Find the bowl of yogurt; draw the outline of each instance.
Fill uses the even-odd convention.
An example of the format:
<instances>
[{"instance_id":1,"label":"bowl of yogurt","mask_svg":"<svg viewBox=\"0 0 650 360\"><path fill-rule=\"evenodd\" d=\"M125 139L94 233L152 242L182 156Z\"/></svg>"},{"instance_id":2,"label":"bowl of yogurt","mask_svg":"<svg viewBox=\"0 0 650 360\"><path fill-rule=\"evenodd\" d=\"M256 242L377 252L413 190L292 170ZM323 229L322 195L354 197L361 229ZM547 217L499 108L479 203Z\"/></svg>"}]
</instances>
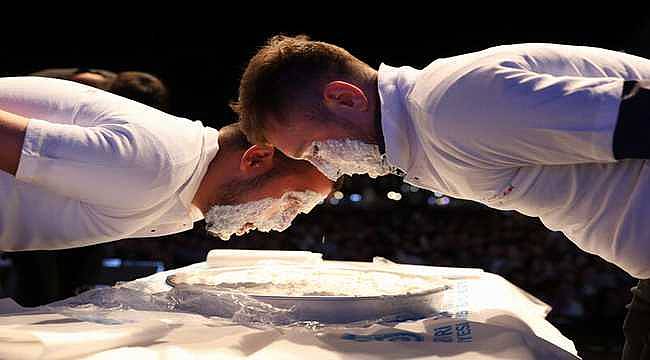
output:
<instances>
[{"instance_id":1,"label":"bowl of yogurt","mask_svg":"<svg viewBox=\"0 0 650 360\"><path fill-rule=\"evenodd\" d=\"M350 266L330 266L322 264L311 264L307 265L272 265L203 269L199 271L170 275L166 282L173 287L182 284L209 288L214 290L233 291L245 294L258 301L266 303L278 308L292 308L298 320L311 320L327 323L345 323L371 319L377 319L393 315L412 317L422 317L435 313L443 292L449 288L449 282L441 277L414 275L393 270L358 268Z\"/></svg>"}]
</instances>

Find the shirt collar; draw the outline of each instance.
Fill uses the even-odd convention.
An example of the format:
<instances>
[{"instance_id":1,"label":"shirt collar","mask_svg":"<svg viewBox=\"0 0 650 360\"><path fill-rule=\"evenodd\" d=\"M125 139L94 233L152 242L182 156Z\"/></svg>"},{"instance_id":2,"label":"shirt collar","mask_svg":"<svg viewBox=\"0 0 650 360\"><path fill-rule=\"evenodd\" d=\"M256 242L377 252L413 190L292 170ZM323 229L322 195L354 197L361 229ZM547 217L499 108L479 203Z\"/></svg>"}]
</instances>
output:
<instances>
[{"instance_id":1,"label":"shirt collar","mask_svg":"<svg viewBox=\"0 0 650 360\"><path fill-rule=\"evenodd\" d=\"M411 149L409 139L414 138L409 135L413 133L413 127L407 107L407 101L408 95L414 86L419 70L409 67L404 67L396 68L381 63L378 73L378 91L380 100L381 112L381 126L384 140L386 157L390 165L394 166L403 171L407 171L411 160Z\"/></svg>"}]
</instances>

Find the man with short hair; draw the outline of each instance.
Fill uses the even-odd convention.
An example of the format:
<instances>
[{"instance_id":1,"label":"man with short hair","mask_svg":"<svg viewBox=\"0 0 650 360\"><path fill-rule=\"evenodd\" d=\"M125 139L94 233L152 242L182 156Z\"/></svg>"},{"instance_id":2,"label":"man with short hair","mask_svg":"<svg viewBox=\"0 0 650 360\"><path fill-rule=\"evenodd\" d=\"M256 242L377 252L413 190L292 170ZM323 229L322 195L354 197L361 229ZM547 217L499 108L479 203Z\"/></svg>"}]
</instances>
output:
<instances>
[{"instance_id":1,"label":"man with short hair","mask_svg":"<svg viewBox=\"0 0 650 360\"><path fill-rule=\"evenodd\" d=\"M252 57L241 79L238 101L232 105L241 118L242 128L252 142L273 145L290 157L309 160L333 180L343 174L366 173L373 177L392 173L402 175L407 183L463 199L474 200L498 209L514 210L540 219L548 228L561 231L584 251L599 255L640 279L650 279L650 228L646 223L650 212L650 140L650 81L650 60L615 51L587 47L546 44L522 44L494 47L482 51L436 60L424 69L381 65L377 71L342 48L303 37L276 36ZM641 353L650 333L650 292L641 283L634 291L635 298L626 326L626 359ZM645 320L645 324L631 326L637 320Z\"/></svg>"},{"instance_id":2,"label":"man with short hair","mask_svg":"<svg viewBox=\"0 0 650 360\"><path fill-rule=\"evenodd\" d=\"M205 217L209 232L226 240L234 233L240 235L256 228L263 231L284 230L298 213L309 211L331 191L332 183L307 162L289 159L270 147L248 144L236 123L217 131L198 122L174 116L134 101L88 86L64 80L35 77L0 78L0 213L0 251L71 248L133 237L161 236L191 229L194 222Z\"/></svg>"}]
</instances>

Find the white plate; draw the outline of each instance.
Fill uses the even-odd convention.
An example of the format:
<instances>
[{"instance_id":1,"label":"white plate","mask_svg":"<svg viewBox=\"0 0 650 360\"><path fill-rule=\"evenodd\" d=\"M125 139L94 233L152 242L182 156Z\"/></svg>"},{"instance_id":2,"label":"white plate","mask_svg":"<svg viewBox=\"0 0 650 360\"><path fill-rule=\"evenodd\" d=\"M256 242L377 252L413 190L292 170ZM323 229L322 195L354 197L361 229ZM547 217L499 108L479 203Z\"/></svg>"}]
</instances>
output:
<instances>
[{"instance_id":1,"label":"white plate","mask_svg":"<svg viewBox=\"0 0 650 360\"><path fill-rule=\"evenodd\" d=\"M178 273L167 277L167 283L171 286L186 284L223 290L221 279L238 279L237 284L231 284L230 289L249 280L253 282L236 289L257 300L279 308L294 308L294 316L299 320L312 320L328 323L346 323L362 320L375 319L398 314L413 317L429 316L438 310L436 306L443 291L449 288L449 282L440 277L419 276L391 270L360 269L348 266L304 265L277 265L275 266L255 266L223 268L203 270L199 273ZM379 279L372 290L365 296L362 291L354 291L348 296L345 291L335 295L296 295L295 289L276 287L274 293L265 291L263 279L274 279L274 273L266 277L265 272L276 272L280 274L288 274L287 278L301 281L309 287L312 280L311 288L317 288L322 285L325 289L333 285L313 275L318 274L329 276L340 283L342 288L355 289L349 282ZM381 280L383 276L391 282L383 290ZM403 283L403 291L396 287L396 279ZM327 294L332 291L323 291Z\"/></svg>"}]
</instances>

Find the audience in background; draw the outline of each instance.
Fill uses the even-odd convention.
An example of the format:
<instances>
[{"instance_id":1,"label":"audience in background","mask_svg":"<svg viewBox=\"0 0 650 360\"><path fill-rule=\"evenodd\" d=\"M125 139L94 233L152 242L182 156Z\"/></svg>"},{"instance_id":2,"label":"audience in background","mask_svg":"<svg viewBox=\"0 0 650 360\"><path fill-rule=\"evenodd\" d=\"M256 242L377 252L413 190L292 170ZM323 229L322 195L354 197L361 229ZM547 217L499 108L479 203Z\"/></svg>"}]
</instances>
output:
<instances>
[{"instance_id":1,"label":"audience in background","mask_svg":"<svg viewBox=\"0 0 650 360\"><path fill-rule=\"evenodd\" d=\"M81 83L101 89L139 102L164 111L168 112L170 107L169 100L169 91L162 81L157 77L148 73L136 71L127 71L116 73L108 70L84 68L56 68L54 69L46 69L35 72L29 75L65 79Z\"/></svg>"}]
</instances>

